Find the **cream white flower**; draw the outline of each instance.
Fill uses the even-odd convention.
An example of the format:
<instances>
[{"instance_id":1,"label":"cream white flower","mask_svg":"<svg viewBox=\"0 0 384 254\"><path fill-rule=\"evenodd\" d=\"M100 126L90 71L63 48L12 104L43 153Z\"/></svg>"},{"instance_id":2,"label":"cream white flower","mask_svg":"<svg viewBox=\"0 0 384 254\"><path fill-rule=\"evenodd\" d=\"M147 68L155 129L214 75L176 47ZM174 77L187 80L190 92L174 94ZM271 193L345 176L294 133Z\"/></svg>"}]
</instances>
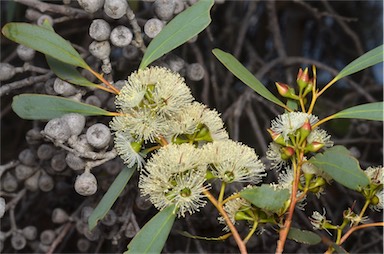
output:
<instances>
[{"instance_id":1,"label":"cream white flower","mask_svg":"<svg viewBox=\"0 0 384 254\"><path fill-rule=\"evenodd\" d=\"M320 212L314 211L312 217L313 218L309 218L311 223L313 227L313 229L325 229L330 235L330 232L324 227L325 225L330 223L330 221L326 219L325 215L326 213L325 208L323 211L323 214L318 213Z\"/></svg>"},{"instance_id":2,"label":"cream white flower","mask_svg":"<svg viewBox=\"0 0 384 254\"><path fill-rule=\"evenodd\" d=\"M186 105L192 102L193 98L188 87L185 83L183 78L177 73L162 67L149 67L143 70L139 70L133 73L129 76L125 86L121 90L119 94L116 98L116 105L123 111L134 108L135 110L139 110L143 108L150 109L158 114L165 116L170 116L180 111Z\"/></svg>"},{"instance_id":3,"label":"cream white flower","mask_svg":"<svg viewBox=\"0 0 384 254\"><path fill-rule=\"evenodd\" d=\"M178 217L184 217L186 212L193 213L206 204L204 197L203 191L209 189L209 185L205 184L206 165L201 162L201 151L192 145L188 144L177 145L171 144L160 149L148 162L140 177L139 183L139 187L143 196L148 195L150 200L157 209L162 209L170 205L175 204L178 210Z\"/></svg>"},{"instance_id":4,"label":"cream white flower","mask_svg":"<svg viewBox=\"0 0 384 254\"><path fill-rule=\"evenodd\" d=\"M237 223L236 222L236 213L246 210L251 208L251 203L248 201L242 198L238 198L230 200L228 202L224 204L224 209L232 223L233 224ZM219 223L227 225L223 228L224 231L228 231L230 230L224 218L225 217L220 216L218 219Z\"/></svg>"},{"instance_id":5,"label":"cream white flower","mask_svg":"<svg viewBox=\"0 0 384 254\"><path fill-rule=\"evenodd\" d=\"M283 166L287 165L287 160L282 159L280 150L281 146L273 142L271 142L268 147L268 148L266 152L266 158L271 161L271 165L270 168L280 170Z\"/></svg>"},{"instance_id":6,"label":"cream white flower","mask_svg":"<svg viewBox=\"0 0 384 254\"><path fill-rule=\"evenodd\" d=\"M309 114L301 112L288 112L290 113L285 113L276 117L275 119L271 121L271 128L274 132L278 134L282 134L283 137L286 142L289 138L288 134L295 134L296 130L297 130L302 127L304 123L308 120L312 127L317 121L318 123L318 119L316 116Z\"/></svg>"},{"instance_id":7,"label":"cream white flower","mask_svg":"<svg viewBox=\"0 0 384 254\"><path fill-rule=\"evenodd\" d=\"M383 184L384 182L384 167L382 166L379 166L375 167L368 167L365 171L365 173L372 183L377 184Z\"/></svg>"},{"instance_id":8,"label":"cream white flower","mask_svg":"<svg viewBox=\"0 0 384 254\"><path fill-rule=\"evenodd\" d=\"M118 153L128 167L133 167L136 163L138 168L138 169L142 169L144 165L145 161L144 160L144 155L141 153L136 151L131 145L135 145L135 141L132 137L129 132L118 131L116 132L115 133L115 148Z\"/></svg>"},{"instance_id":9,"label":"cream white flower","mask_svg":"<svg viewBox=\"0 0 384 254\"><path fill-rule=\"evenodd\" d=\"M252 148L235 141L229 140L224 140L220 141L217 141L204 145L202 149L205 157L205 161L209 164L209 168L214 176L227 183L236 182L245 182L256 183L260 182L262 177L265 176L265 166L258 158L258 156Z\"/></svg>"},{"instance_id":10,"label":"cream white flower","mask_svg":"<svg viewBox=\"0 0 384 254\"><path fill-rule=\"evenodd\" d=\"M334 142L332 140L331 142L331 137L325 130L318 128L314 128L316 129L313 129L307 138L307 141L309 144L313 142L318 142L324 144L324 148L328 148L333 146Z\"/></svg>"},{"instance_id":11,"label":"cream white flower","mask_svg":"<svg viewBox=\"0 0 384 254\"><path fill-rule=\"evenodd\" d=\"M154 113L150 110L144 109L139 111L133 112L126 116L115 116L110 124L111 129L115 131L129 131L136 141L147 141L154 142L156 138L165 133L169 132L170 126L165 118Z\"/></svg>"},{"instance_id":12,"label":"cream white flower","mask_svg":"<svg viewBox=\"0 0 384 254\"><path fill-rule=\"evenodd\" d=\"M369 205L370 209L380 212L378 211L383 210L384 204L384 190L382 189L375 194L375 195L377 198L378 199L377 204L371 204Z\"/></svg>"},{"instance_id":13,"label":"cream white flower","mask_svg":"<svg viewBox=\"0 0 384 254\"><path fill-rule=\"evenodd\" d=\"M215 110L210 110L206 105L196 102L191 103L179 113L176 117L175 126L174 130L176 135L180 135L185 134L191 135L196 134L195 140L201 138L197 135L203 135L207 131L209 132L208 137L211 141L228 139L228 133L224 130L224 125L219 113Z\"/></svg>"}]
</instances>

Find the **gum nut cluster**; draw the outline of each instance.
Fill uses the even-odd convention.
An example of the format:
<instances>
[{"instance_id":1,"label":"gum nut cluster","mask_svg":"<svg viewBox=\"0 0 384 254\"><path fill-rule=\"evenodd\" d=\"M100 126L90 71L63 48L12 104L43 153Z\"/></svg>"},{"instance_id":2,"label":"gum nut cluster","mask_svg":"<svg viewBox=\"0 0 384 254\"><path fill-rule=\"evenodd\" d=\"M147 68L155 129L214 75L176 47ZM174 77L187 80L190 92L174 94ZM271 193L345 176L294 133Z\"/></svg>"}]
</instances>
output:
<instances>
[{"instance_id":1,"label":"gum nut cluster","mask_svg":"<svg viewBox=\"0 0 384 254\"><path fill-rule=\"evenodd\" d=\"M204 199L203 191L208 189L210 185L204 185L205 180L206 168L205 164L201 161L201 149L196 148L190 144L183 144L179 145L171 144L160 149L148 162L140 177L139 185L142 195L149 195L149 199L158 209L162 209L175 203L178 212L178 216L184 217L186 212L193 213L206 204Z\"/></svg>"}]
</instances>

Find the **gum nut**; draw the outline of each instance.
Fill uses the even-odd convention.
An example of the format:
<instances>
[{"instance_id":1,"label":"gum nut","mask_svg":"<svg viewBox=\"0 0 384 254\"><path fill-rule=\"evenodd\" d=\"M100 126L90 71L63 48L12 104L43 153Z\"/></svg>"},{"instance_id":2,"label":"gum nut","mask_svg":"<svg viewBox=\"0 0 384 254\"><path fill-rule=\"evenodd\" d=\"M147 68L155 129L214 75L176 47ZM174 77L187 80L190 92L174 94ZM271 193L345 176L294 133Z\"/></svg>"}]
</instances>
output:
<instances>
[{"instance_id":1,"label":"gum nut","mask_svg":"<svg viewBox=\"0 0 384 254\"><path fill-rule=\"evenodd\" d=\"M86 137L89 144L94 147L98 149L101 149L107 147L111 139L111 134L110 130L106 125L99 123L97 123L88 128L86 133Z\"/></svg>"},{"instance_id":2,"label":"gum nut","mask_svg":"<svg viewBox=\"0 0 384 254\"><path fill-rule=\"evenodd\" d=\"M74 187L77 193L84 196L89 196L94 194L97 190L97 181L95 177L92 173L88 172L84 172L84 173L77 177L75 183Z\"/></svg>"},{"instance_id":3,"label":"gum nut","mask_svg":"<svg viewBox=\"0 0 384 254\"><path fill-rule=\"evenodd\" d=\"M44 129L45 134L52 138L57 140L60 141L66 141L71 135L71 131L69 126L65 120L61 118L54 118L47 123Z\"/></svg>"},{"instance_id":4,"label":"gum nut","mask_svg":"<svg viewBox=\"0 0 384 254\"><path fill-rule=\"evenodd\" d=\"M77 113L70 113L65 115L61 117L66 121L71 131L71 134L74 135L78 136L82 131L84 129L86 120L85 116Z\"/></svg>"}]
</instances>

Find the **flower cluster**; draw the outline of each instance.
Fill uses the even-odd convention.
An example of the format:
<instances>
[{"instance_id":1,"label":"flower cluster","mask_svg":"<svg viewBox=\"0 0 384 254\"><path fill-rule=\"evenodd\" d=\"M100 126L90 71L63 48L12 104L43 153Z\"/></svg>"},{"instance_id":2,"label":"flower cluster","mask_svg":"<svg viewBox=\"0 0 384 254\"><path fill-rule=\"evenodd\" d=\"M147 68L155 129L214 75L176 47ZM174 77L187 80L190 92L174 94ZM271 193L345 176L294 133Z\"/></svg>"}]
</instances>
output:
<instances>
[{"instance_id":1,"label":"flower cluster","mask_svg":"<svg viewBox=\"0 0 384 254\"><path fill-rule=\"evenodd\" d=\"M268 130L273 140L270 144L266 153L267 157L271 162L271 169L280 169L288 163L290 158L294 155L296 150L305 144L305 152L317 152L319 149L324 148L333 147L333 142L329 139L331 138L326 131L319 128L312 128L312 126L318 122L318 117L313 115L301 112L289 112L278 116L273 120L271 122L271 128Z\"/></svg>"},{"instance_id":2,"label":"flower cluster","mask_svg":"<svg viewBox=\"0 0 384 254\"><path fill-rule=\"evenodd\" d=\"M133 73L128 79L115 100L119 115L114 117L110 124L111 128L115 131L115 148L120 156L129 167L136 165L140 170L140 176L139 185L142 195L147 196L157 209L162 209L171 205L176 205L178 216L184 217L186 213L193 214L206 204L204 192L209 189L210 185L206 180L217 179L226 183L241 182L258 183L265 174L265 168L259 159L254 150L242 144L229 140L219 113L194 100L188 87L181 76L165 68L157 67L150 67ZM147 164L144 163L148 156Z\"/></svg>"}]
</instances>

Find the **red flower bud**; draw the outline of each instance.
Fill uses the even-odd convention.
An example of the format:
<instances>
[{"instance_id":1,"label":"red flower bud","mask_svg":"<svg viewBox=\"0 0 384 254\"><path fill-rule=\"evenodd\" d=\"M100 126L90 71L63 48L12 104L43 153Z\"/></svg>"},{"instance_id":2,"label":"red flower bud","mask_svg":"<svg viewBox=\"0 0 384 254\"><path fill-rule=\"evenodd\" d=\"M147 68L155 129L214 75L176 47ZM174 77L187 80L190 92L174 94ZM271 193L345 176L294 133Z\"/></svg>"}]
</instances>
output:
<instances>
[{"instance_id":1,"label":"red flower bud","mask_svg":"<svg viewBox=\"0 0 384 254\"><path fill-rule=\"evenodd\" d=\"M271 129L267 129L267 130L269 133L273 141L278 144L281 145L285 146L286 144L286 143L283 136L280 134L275 132Z\"/></svg>"},{"instance_id":2,"label":"red flower bud","mask_svg":"<svg viewBox=\"0 0 384 254\"><path fill-rule=\"evenodd\" d=\"M297 77L297 83L301 91L308 85L309 81L308 68L305 68L304 72L300 67Z\"/></svg>"},{"instance_id":3,"label":"red flower bud","mask_svg":"<svg viewBox=\"0 0 384 254\"><path fill-rule=\"evenodd\" d=\"M295 150L291 147L282 147L280 151L281 151L281 157L283 160L287 160L292 157L295 153Z\"/></svg>"},{"instance_id":4,"label":"red flower bud","mask_svg":"<svg viewBox=\"0 0 384 254\"><path fill-rule=\"evenodd\" d=\"M322 143L314 141L315 142L311 142L313 143L307 145L304 150L307 152L315 152L319 151L323 146L324 148L324 143Z\"/></svg>"},{"instance_id":5,"label":"red flower bud","mask_svg":"<svg viewBox=\"0 0 384 254\"><path fill-rule=\"evenodd\" d=\"M294 99L295 100L299 100L299 97L295 94L294 89L290 87L286 84L279 82L275 82L275 84L280 95L286 98Z\"/></svg>"}]
</instances>

